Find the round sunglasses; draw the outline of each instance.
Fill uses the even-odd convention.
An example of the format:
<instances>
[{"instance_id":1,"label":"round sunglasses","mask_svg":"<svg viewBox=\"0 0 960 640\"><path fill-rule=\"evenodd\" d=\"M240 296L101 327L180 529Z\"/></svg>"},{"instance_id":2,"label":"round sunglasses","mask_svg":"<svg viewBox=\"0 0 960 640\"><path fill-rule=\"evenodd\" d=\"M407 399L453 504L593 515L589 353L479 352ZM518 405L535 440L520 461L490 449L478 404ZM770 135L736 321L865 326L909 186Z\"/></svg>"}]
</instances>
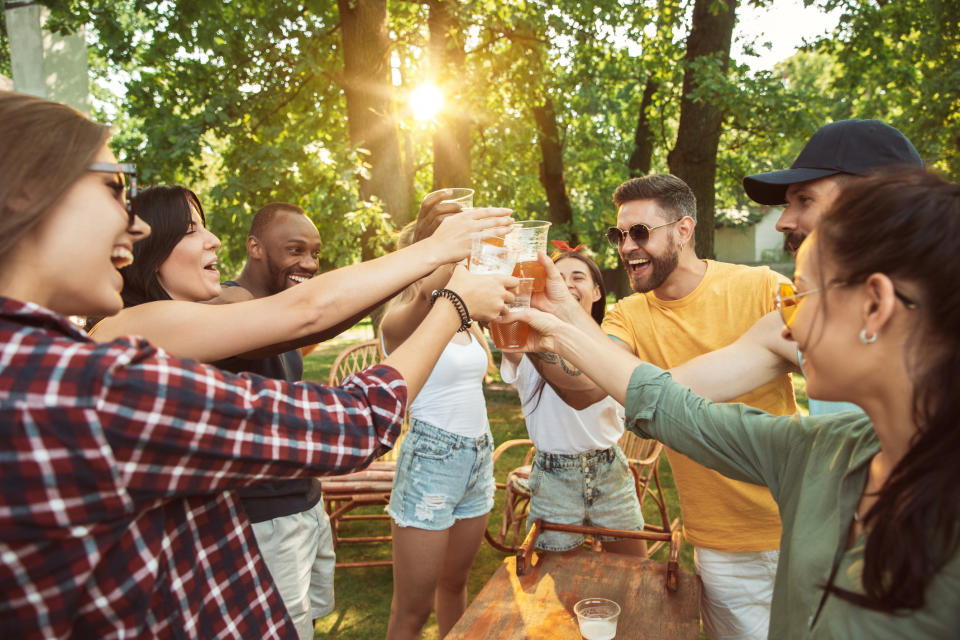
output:
<instances>
[{"instance_id":1,"label":"round sunglasses","mask_svg":"<svg viewBox=\"0 0 960 640\"><path fill-rule=\"evenodd\" d=\"M634 224L626 231L614 226L609 228L606 233L606 237L610 245L616 249L620 248L625 240L626 236L629 235L636 245L641 247L648 242L652 231L675 224L681 220L679 219L664 224L653 227L649 227L643 223Z\"/></svg>"}]
</instances>

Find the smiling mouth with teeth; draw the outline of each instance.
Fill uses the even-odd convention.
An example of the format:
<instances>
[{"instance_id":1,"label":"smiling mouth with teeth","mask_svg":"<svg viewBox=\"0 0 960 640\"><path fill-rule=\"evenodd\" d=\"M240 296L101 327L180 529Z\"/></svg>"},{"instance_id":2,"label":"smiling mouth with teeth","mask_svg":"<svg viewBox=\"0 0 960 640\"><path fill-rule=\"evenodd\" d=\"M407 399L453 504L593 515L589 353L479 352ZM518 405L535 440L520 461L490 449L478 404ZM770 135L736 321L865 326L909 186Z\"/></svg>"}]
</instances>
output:
<instances>
[{"instance_id":1,"label":"smiling mouth with teeth","mask_svg":"<svg viewBox=\"0 0 960 640\"><path fill-rule=\"evenodd\" d=\"M310 279L308 276L297 275L293 274L289 274L287 277L297 283L301 283L305 282Z\"/></svg>"},{"instance_id":2,"label":"smiling mouth with teeth","mask_svg":"<svg viewBox=\"0 0 960 640\"><path fill-rule=\"evenodd\" d=\"M134 260L132 252L125 247L121 247L114 247L111 253L111 261L116 269L122 269L132 264Z\"/></svg>"}]
</instances>

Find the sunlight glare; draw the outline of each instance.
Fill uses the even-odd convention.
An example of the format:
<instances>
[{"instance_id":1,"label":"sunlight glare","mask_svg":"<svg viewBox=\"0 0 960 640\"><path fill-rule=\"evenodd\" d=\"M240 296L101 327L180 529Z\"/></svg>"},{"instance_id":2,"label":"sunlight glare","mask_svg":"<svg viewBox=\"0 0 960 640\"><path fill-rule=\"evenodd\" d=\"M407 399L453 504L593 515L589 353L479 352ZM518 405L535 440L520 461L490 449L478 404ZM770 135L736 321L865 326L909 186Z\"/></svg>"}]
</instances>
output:
<instances>
[{"instance_id":1,"label":"sunlight glare","mask_svg":"<svg viewBox=\"0 0 960 640\"><path fill-rule=\"evenodd\" d=\"M425 121L433 119L441 109L443 104L443 95L439 89L431 83L427 82L422 84L417 87L410 93L409 102L414 119L418 121Z\"/></svg>"}]
</instances>

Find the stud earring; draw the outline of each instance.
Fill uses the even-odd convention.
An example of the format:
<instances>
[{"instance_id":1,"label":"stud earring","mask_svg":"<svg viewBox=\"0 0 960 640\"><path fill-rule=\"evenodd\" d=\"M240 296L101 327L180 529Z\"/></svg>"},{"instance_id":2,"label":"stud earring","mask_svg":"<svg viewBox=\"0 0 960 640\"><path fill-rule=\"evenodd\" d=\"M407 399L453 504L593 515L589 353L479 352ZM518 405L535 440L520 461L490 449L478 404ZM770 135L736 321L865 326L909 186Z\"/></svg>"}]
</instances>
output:
<instances>
[{"instance_id":1,"label":"stud earring","mask_svg":"<svg viewBox=\"0 0 960 640\"><path fill-rule=\"evenodd\" d=\"M877 340L879 333L875 332L872 336L867 336L866 329L862 329L859 333L859 340L864 344L872 344Z\"/></svg>"}]
</instances>

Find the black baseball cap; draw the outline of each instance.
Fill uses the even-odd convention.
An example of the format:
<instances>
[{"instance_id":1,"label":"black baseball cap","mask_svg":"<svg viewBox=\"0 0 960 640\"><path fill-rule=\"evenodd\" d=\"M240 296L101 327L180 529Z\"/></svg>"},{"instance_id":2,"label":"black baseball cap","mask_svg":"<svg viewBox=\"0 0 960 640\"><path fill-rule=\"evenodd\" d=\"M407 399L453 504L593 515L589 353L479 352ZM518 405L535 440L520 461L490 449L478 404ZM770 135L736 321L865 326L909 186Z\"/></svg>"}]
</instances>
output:
<instances>
[{"instance_id":1,"label":"black baseball cap","mask_svg":"<svg viewBox=\"0 0 960 640\"><path fill-rule=\"evenodd\" d=\"M895 165L907 165L923 167L923 162L914 146L905 135L893 127L878 120L848 119L831 123L823 126L811 137L789 169L752 175L743 178L743 185L748 197L761 204L774 205L786 203L786 190L789 185L821 178L840 173L861 175L880 167Z\"/></svg>"}]
</instances>

